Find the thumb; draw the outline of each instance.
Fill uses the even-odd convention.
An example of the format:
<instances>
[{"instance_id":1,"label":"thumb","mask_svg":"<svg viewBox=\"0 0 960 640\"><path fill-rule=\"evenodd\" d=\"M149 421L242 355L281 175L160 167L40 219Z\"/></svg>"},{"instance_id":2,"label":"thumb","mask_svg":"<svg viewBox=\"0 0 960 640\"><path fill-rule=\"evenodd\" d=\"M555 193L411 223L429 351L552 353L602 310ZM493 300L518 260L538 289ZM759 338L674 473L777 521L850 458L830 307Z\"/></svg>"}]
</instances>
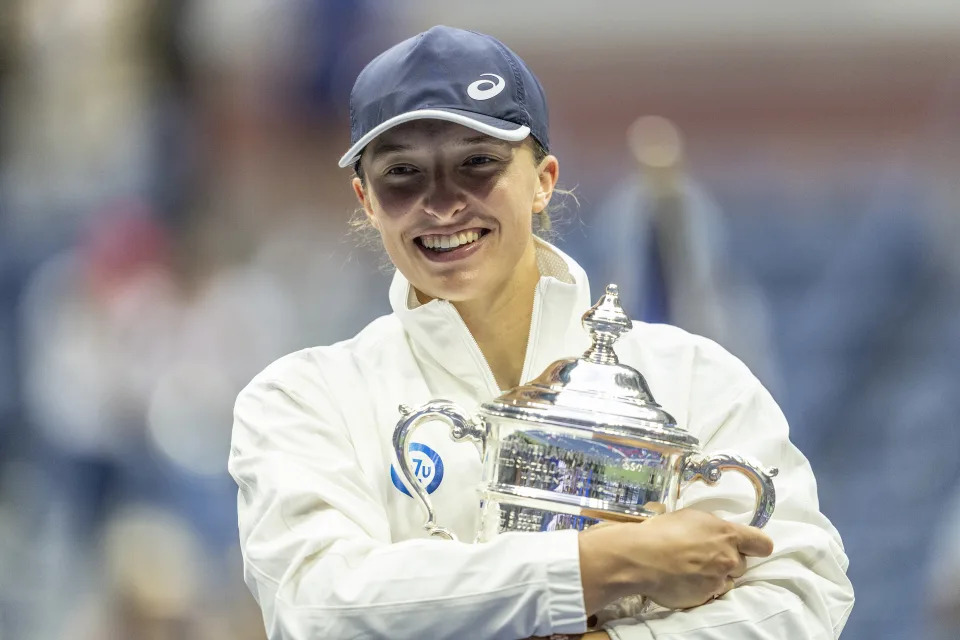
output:
<instances>
[{"instance_id":1,"label":"thumb","mask_svg":"<svg viewBox=\"0 0 960 640\"><path fill-rule=\"evenodd\" d=\"M765 557L770 555L773 551L774 546L771 538L756 527L741 525L738 528L738 548L739 552L747 556Z\"/></svg>"}]
</instances>

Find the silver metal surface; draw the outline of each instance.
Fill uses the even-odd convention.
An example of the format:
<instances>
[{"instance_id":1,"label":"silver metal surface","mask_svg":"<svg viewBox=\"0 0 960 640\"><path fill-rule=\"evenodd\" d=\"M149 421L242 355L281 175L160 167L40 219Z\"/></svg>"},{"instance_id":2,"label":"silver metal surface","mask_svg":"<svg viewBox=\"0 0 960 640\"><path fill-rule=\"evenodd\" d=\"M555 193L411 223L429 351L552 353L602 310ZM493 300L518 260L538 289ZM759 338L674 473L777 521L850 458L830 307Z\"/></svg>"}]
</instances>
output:
<instances>
[{"instance_id":1,"label":"silver metal surface","mask_svg":"<svg viewBox=\"0 0 960 640\"><path fill-rule=\"evenodd\" d=\"M772 479L778 470L765 468L734 453L702 454L697 439L677 424L673 417L655 402L646 381L638 371L620 363L614 350L616 340L633 325L620 306L616 285L609 285L603 298L583 316L583 325L592 337L592 345L581 357L555 361L536 379L480 406L479 416L471 417L450 401L436 400L414 410L404 406L393 439L395 463L427 518L425 527L430 534L453 539L453 533L437 525L429 495L417 480L407 450L413 430L428 420L439 419L450 425L452 439L478 442L483 455L481 525L475 539L484 540L500 531L542 531L560 529L583 529L601 520L637 522L675 509L682 488L695 480L714 484L725 469L735 470L747 476L755 488L757 504L752 523L761 528L769 519L776 503Z\"/></svg>"},{"instance_id":2,"label":"silver metal surface","mask_svg":"<svg viewBox=\"0 0 960 640\"><path fill-rule=\"evenodd\" d=\"M690 454L684 461L682 474L685 482L700 480L711 486L720 480L723 470L732 470L740 472L748 478L755 488L757 505L750 525L761 528L767 523L774 511L776 497L773 479L779 472L776 467L765 468L755 461L735 453L718 452L708 455Z\"/></svg>"},{"instance_id":3,"label":"silver metal surface","mask_svg":"<svg viewBox=\"0 0 960 640\"><path fill-rule=\"evenodd\" d=\"M632 507L596 498L559 494L531 488L504 486L495 486L485 491L485 498L504 504L511 504L526 507L537 508L550 507L545 513L556 513L582 517L624 522L641 522L650 517L664 513L666 509L664 505L653 501Z\"/></svg>"},{"instance_id":4,"label":"silver metal surface","mask_svg":"<svg viewBox=\"0 0 960 640\"><path fill-rule=\"evenodd\" d=\"M395 430L392 438L394 466L400 470L406 485L423 509L427 518L424 527L431 535L452 540L457 537L446 528L437 525L434 510L427 491L416 478L414 467L409 455L409 445L413 431L427 420L441 419L451 427L451 438L455 440L474 440L483 443L486 435L481 422L479 426L463 411L453 403L445 400L436 400L425 404L415 410L406 405L400 405L399 410L402 417Z\"/></svg>"},{"instance_id":5,"label":"silver metal surface","mask_svg":"<svg viewBox=\"0 0 960 640\"><path fill-rule=\"evenodd\" d=\"M697 444L696 438L677 426L676 420L655 402L645 379L636 369L620 363L613 347L617 339L632 328L632 322L622 309L616 285L610 284L600 301L584 314L582 323L592 340L592 346L579 358L561 359L553 363L538 377L529 383L510 390L480 407L484 413L524 421L544 420L553 424L593 429L610 429L623 436L661 441L694 450Z\"/></svg>"}]
</instances>

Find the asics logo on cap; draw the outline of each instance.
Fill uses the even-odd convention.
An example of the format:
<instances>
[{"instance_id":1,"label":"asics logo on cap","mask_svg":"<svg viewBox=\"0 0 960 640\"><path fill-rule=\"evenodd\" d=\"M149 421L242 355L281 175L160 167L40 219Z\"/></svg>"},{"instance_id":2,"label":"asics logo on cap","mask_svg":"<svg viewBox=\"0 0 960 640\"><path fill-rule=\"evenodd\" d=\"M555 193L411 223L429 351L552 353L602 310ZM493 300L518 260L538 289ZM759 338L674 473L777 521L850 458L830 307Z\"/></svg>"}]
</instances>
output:
<instances>
[{"instance_id":1,"label":"asics logo on cap","mask_svg":"<svg viewBox=\"0 0 960 640\"><path fill-rule=\"evenodd\" d=\"M505 80L498 75L490 73L485 73L480 75L495 78L497 82L487 79L480 79L470 84L467 89L467 94L472 98L476 100L486 100L494 97L502 92L505 87Z\"/></svg>"},{"instance_id":2,"label":"asics logo on cap","mask_svg":"<svg viewBox=\"0 0 960 640\"><path fill-rule=\"evenodd\" d=\"M355 164L368 144L386 131L405 122L421 119L436 119L459 123L486 135L509 141L520 141L532 135L545 149L549 149L547 105L543 87L521 58L493 37L450 27L437 26L395 45L372 60L358 76L350 95L350 147L337 163L343 168Z\"/></svg>"}]
</instances>

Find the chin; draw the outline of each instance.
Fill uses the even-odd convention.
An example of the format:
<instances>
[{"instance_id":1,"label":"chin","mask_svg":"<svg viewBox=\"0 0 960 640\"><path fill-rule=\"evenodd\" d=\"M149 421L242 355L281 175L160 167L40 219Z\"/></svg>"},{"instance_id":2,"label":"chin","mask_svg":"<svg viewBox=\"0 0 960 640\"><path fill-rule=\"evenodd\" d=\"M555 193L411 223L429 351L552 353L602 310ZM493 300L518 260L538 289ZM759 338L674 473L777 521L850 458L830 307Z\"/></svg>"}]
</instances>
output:
<instances>
[{"instance_id":1,"label":"chin","mask_svg":"<svg viewBox=\"0 0 960 640\"><path fill-rule=\"evenodd\" d=\"M484 288L481 284L471 280L465 281L459 278L455 278L438 282L436 281L425 283L423 287L414 285L417 290L433 298L443 299L452 302L464 302L482 297L485 293Z\"/></svg>"}]
</instances>

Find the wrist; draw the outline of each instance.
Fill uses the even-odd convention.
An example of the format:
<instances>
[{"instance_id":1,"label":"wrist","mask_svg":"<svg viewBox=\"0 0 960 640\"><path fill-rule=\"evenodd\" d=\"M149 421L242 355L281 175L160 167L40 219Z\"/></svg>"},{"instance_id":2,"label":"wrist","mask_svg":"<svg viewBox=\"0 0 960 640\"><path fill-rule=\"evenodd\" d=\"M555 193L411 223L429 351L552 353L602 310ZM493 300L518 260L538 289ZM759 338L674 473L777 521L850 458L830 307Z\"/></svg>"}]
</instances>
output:
<instances>
[{"instance_id":1,"label":"wrist","mask_svg":"<svg viewBox=\"0 0 960 640\"><path fill-rule=\"evenodd\" d=\"M639 527L626 525L605 525L581 531L578 538L585 607L588 615L593 614L605 605L626 595L644 594L649 587L648 572L643 569L645 564L640 557L643 550L642 545L633 543Z\"/></svg>"}]
</instances>

